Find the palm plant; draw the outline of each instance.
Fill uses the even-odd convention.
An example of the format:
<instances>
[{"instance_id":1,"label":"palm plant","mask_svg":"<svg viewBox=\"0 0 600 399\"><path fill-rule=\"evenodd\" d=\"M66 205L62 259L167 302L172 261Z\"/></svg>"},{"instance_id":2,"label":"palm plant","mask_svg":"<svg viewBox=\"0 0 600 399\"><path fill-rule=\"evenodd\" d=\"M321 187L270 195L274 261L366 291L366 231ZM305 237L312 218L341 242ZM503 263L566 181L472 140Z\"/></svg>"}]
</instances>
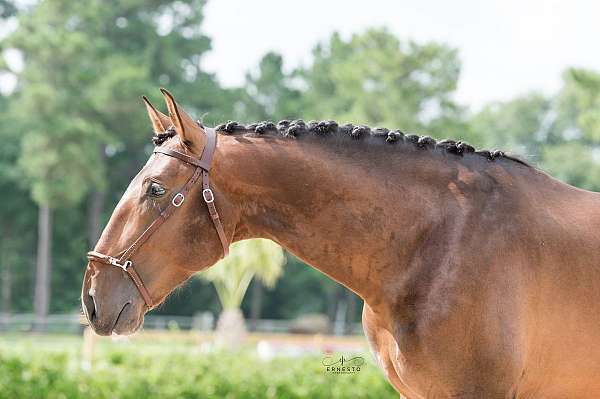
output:
<instances>
[{"instance_id":1,"label":"palm plant","mask_svg":"<svg viewBox=\"0 0 600 399\"><path fill-rule=\"evenodd\" d=\"M258 277L265 286L272 287L280 276L285 262L283 251L279 245L267 239L254 239L241 241L232 245L228 256L206 271L200 274L200 277L212 283L216 290L223 309L217 324L217 339L219 343L229 347L234 346L243 341L246 332L244 320L240 307L250 283L254 277Z\"/></svg>"}]
</instances>

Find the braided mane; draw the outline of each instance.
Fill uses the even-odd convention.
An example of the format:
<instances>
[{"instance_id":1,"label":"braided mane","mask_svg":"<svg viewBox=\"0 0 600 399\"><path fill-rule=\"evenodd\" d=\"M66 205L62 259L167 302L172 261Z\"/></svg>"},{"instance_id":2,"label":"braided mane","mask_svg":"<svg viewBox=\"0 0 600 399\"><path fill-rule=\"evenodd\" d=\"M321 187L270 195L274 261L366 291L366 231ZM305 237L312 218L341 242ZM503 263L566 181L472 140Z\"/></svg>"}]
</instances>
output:
<instances>
[{"instance_id":1,"label":"braided mane","mask_svg":"<svg viewBox=\"0 0 600 399\"><path fill-rule=\"evenodd\" d=\"M159 146L163 144L166 140L175 136L176 132L175 128L171 125L165 132L159 133L155 133L152 138L152 141L155 146Z\"/></svg>"},{"instance_id":2,"label":"braided mane","mask_svg":"<svg viewBox=\"0 0 600 399\"><path fill-rule=\"evenodd\" d=\"M235 121L229 121L215 127L217 132L228 135L252 133L260 135L280 135L284 137L293 138L303 135L311 134L321 136L335 135L348 137L355 140L366 136L379 137L390 145L401 143L415 146L421 149L439 149L458 156L466 154L473 154L484 157L490 161L501 159L507 159L529 167L530 166L526 161L499 150L492 151L488 150L477 150L472 146L464 142L446 139L438 141L428 136L421 136L413 134L406 134L400 130L391 130L383 127L371 128L365 125L356 125L349 123L341 125L332 120L306 122L298 118L298 120L281 120L277 124L271 121L264 121L245 125ZM168 139L176 135L175 129L171 127L164 132L155 134L152 140L155 145L159 146Z\"/></svg>"}]
</instances>

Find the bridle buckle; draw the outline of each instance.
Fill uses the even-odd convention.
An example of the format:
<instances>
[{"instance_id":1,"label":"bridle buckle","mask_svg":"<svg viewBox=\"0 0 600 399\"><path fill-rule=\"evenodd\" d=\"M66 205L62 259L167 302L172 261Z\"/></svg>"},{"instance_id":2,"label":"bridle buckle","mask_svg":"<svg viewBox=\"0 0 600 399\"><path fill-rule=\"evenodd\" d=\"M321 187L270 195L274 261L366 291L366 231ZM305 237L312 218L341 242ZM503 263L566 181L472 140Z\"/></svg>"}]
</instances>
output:
<instances>
[{"instance_id":1,"label":"bridle buckle","mask_svg":"<svg viewBox=\"0 0 600 399\"><path fill-rule=\"evenodd\" d=\"M206 203L213 203L214 201L214 195L211 189L209 188L207 188L202 191L203 198Z\"/></svg>"},{"instance_id":2,"label":"bridle buckle","mask_svg":"<svg viewBox=\"0 0 600 399\"><path fill-rule=\"evenodd\" d=\"M125 272L131 265L132 267L132 261L128 260L121 264L118 259L110 257L112 258L109 259L109 263L114 266L118 267L124 270Z\"/></svg>"},{"instance_id":3,"label":"bridle buckle","mask_svg":"<svg viewBox=\"0 0 600 399\"><path fill-rule=\"evenodd\" d=\"M180 207L183 203L185 201L185 197L182 193L178 193L173 197L172 201L172 205L176 207Z\"/></svg>"}]
</instances>

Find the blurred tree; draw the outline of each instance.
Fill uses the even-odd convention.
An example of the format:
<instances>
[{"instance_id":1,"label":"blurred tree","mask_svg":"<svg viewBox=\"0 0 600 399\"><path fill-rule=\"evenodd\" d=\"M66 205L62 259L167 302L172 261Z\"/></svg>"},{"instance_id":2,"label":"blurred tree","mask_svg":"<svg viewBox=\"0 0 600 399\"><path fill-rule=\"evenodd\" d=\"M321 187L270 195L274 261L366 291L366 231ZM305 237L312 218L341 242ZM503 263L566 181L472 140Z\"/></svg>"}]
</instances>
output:
<instances>
[{"instance_id":1,"label":"blurred tree","mask_svg":"<svg viewBox=\"0 0 600 399\"><path fill-rule=\"evenodd\" d=\"M15 128L15 121L9 108L11 98L0 91L0 141L2 145L0 149L0 191L4 194L0 209L0 275L0 313L7 314L20 310L23 296L28 290L24 290L29 272L30 253L28 245L32 238L31 230L27 227L32 223L30 216L34 215L35 208L28 195L26 186L21 182L23 176L15 165L17 161L22 135L18 128ZM0 0L0 24L7 24L16 13L17 9L13 1ZM5 35L10 34L9 30L4 29L0 34L0 40L3 40ZM4 66L4 61L0 56L0 73Z\"/></svg>"},{"instance_id":2,"label":"blurred tree","mask_svg":"<svg viewBox=\"0 0 600 399\"><path fill-rule=\"evenodd\" d=\"M23 310L23 298L29 298L28 278L30 273L30 263L32 259L32 252L29 246L34 236L29 226L35 223L35 206L29 197L26 185L22 183L23 178L21 170L16 167L22 135L21 131L16 126L15 121L9 108L9 98L0 95L0 143L0 192L4 193L0 208L0 282L1 300L0 313L10 313L14 310Z\"/></svg>"},{"instance_id":3,"label":"blurred tree","mask_svg":"<svg viewBox=\"0 0 600 399\"><path fill-rule=\"evenodd\" d=\"M548 97L535 93L527 94L506 102L498 102L487 105L478 113L474 115L471 121L471 130L477 145L506 149L525 156L557 178L576 186L593 190L600 190L600 74L592 71L580 69L568 69L563 76L563 86L556 96Z\"/></svg>"},{"instance_id":4,"label":"blurred tree","mask_svg":"<svg viewBox=\"0 0 600 399\"><path fill-rule=\"evenodd\" d=\"M364 124L378 125L440 136L458 137L464 129L462 110L452 99L460 72L460 64L455 50L436 43L417 44L411 41L403 42L386 29L370 29L363 33L354 35L348 40L344 40L338 33L334 33L326 44L319 44L313 51L314 61L309 67L299 72L306 86L305 105L307 118L324 119L337 119L342 122L347 121Z\"/></svg>"},{"instance_id":5,"label":"blurred tree","mask_svg":"<svg viewBox=\"0 0 600 399\"><path fill-rule=\"evenodd\" d=\"M597 146L600 141L600 72L583 69L571 68L566 71L563 76L564 81L564 85L558 97L558 109L559 117L574 124L579 131L583 139ZM577 135L572 132L566 132L572 136Z\"/></svg>"},{"instance_id":6,"label":"blurred tree","mask_svg":"<svg viewBox=\"0 0 600 399\"><path fill-rule=\"evenodd\" d=\"M600 191L600 73L588 70L571 68L562 75L564 83L554 102L555 127L554 127L556 139L545 144L542 155L544 168L560 179L581 188Z\"/></svg>"},{"instance_id":7,"label":"blurred tree","mask_svg":"<svg viewBox=\"0 0 600 399\"><path fill-rule=\"evenodd\" d=\"M201 30L204 1L130 0L126 2L46 0L35 2L0 1L0 18L14 15L17 3L28 5L19 12L17 31L0 42L0 50L13 49L24 60L24 68L8 70L19 78L15 94L0 98L0 141L0 190L10 193L0 204L0 270L2 309L28 311L32 301L23 291L32 287L31 266L35 258L35 230L30 228L39 218L40 235L38 255L40 299L46 298L49 263L42 263L50 249L54 249L52 309L61 311L77 309L85 249L95 242L111 210L151 150L149 125L138 96L147 92L154 100L161 99L156 87L163 84L188 101L184 105L209 123L238 118L250 121L289 118L320 118L378 125L437 136L464 139L482 147L495 147L525 154L558 177L581 187L600 190L599 73L576 68L565 71L563 89L554 97L534 93L486 106L471 118L467 127L464 109L452 100L460 68L456 51L436 43L419 44L398 39L385 29L372 29L345 39L336 33L313 51L314 59L298 70L286 71L282 56L268 52L247 76L244 88L222 90L213 76L202 71L201 62L211 43ZM255 317L293 318L302 313L328 313L332 320L345 308L349 318L359 316L360 309L352 310L352 301L336 283L289 255L287 270L275 289L265 293L257 278L243 308ZM199 308L215 310L219 307L204 281L196 279L187 288L189 296L173 296L157 313L192 314ZM0 74L14 65L0 61Z\"/></svg>"},{"instance_id":8,"label":"blurred tree","mask_svg":"<svg viewBox=\"0 0 600 399\"><path fill-rule=\"evenodd\" d=\"M23 70L9 70L19 78L13 101L16 127L23 133L20 161L32 195L39 207L38 267L36 289L36 307L41 320L48 309L52 234L59 234L65 239L59 241L61 275L80 277L86 247L95 242L108 215L104 212L105 190L111 186L110 208L119 199L123 189L147 157L151 132L138 97L146 92L158 99L157 85L166 85L191 102L191 108L204 111L216 110L231 115L234 105L231 92L220 89L213 76L200 69L201 56L210 48L210 41L200 30L204 0L168 1L151 1L135 0L119 3L91 0L76 2L58 0L37 2L18 14L18 27L0 46L0 50L15 49L25 62ZM83 240L71 240L81 230L68 231L68 227L81 228L80 218L71 216L81 211L77 205L87 197L88 243ZM59 292L70 296L65 302L77 307L77 288ZM72 221L71 225L59 223L52 227L52 215L61 215ZM105 167L110 159L110 171Z\"/></svg>"},{"instance_id":9,"label":"blurred tree","mask_svg":"<svg viewBox=\"0 0 600 399\"><path fill-rule=\"evenodd\" d=\"M484 148L496 148L526 156L530 161L539 162L543 150L542 146L552 141L557 141L554 136L552 114L551 115L552 100L540 94L534 93L522 96L506 102L497 102L486 105L481 111L474 115L471 121L471 137L474 145Z\"/></svg>"},{"instance_id":10,"label":"blurred tree","mask_svg":"<svg viewBox=\"0 0 600 399\"><path fill-rule=\"evenodd\" d=\"M213 283L217 293L223 309L218 321L217 330L224 343L232 345L240 341L240 336L245 330L243 316L240 309L243 299L250 283L255 276L267 286L273 286L281 274L285 259L282 248L272 241L265 239L255 239L238 242L233 244L229 255L214 266L198 275L202 278Z\"/></svg>"},{"instance_id":11,"label":"blurred tree","mask_svg":"<svg viewBox=\"0 0 600 399\"><path fill-rule=\"evenodd\" d=\"M17 11L17 8L14 1L6 0L0 0L0 19L3 18L7 18L15 15Z\"/></svg>"},{"instance_id":12,"label":"blurred tree","mask_svg":"<svg viewBox=\"0 0 600 399\"><path fill-rule=\"evenodd\" d=\"M313 269L291 254L286 253L286 261L285 272L273 289L265 293L263 307L264 317L275 319L291 319L303 314L327 313L329 304L328 300L338 284L323 274Z\"/></svg>"},{"instance_id":13,"label":"blurred tree","mask_svg":"<svg viewBox=\"0 0 600 399\"><path fill-rule=\"evenodd\" d=\"M270 52L263 56L256 71L251 71L246 74L245 96L243 97L244 109L243 118L252 121L265 120L295 119L301 117L298 113L301 108L302 92L294 86L294 74L286 74L283 70L283 59L281 55L274 52Z\"/></svg>"},{"instance_id":14,"label":"blurred tree","mask_svg":"<svg viewBox=\"0 0 600 399\"><path fill-rule=\"evenodd\" d=\"M549 146L543 148L543 168L555 177L563 181L578 187L596 191L600 191L600 165L598 155L598 151L593 151L586 145L576 141Z\"/></svg>"}]
</instances>

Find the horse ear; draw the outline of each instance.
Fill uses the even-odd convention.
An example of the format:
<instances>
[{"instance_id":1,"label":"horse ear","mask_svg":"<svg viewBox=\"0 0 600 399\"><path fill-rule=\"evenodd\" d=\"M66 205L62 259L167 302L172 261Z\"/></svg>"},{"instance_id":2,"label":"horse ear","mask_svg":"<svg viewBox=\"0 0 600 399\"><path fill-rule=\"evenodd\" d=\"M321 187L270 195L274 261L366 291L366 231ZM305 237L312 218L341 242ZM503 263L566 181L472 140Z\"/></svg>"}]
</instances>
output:
<instances>
[{"instance_id":1,"label":"horse ear","mask_svg":"<svg viewBox=\"0 0 600 399\"><path fill-rule=\"evenodd\" d=\"M190 117L175 101L172 95L168 91L161 87L161 91L165 98L165 99L171 120L182 143L190 149L194 154L201 154L206 142L206 136L203 128Z\"/></svg>"},{"instance_id":2,"label":"horse ear","mask_svg":"<svg viewBox=\"0 0 600 399\"><path fill-rule=\"evenodd\" d=\"M152 124L154 133L160 133L164 132L173 124L170 118L159 111L152 105L146 96L142 96L142 98L146 107L149 118Z\"/></svg>"}]
</instances>

